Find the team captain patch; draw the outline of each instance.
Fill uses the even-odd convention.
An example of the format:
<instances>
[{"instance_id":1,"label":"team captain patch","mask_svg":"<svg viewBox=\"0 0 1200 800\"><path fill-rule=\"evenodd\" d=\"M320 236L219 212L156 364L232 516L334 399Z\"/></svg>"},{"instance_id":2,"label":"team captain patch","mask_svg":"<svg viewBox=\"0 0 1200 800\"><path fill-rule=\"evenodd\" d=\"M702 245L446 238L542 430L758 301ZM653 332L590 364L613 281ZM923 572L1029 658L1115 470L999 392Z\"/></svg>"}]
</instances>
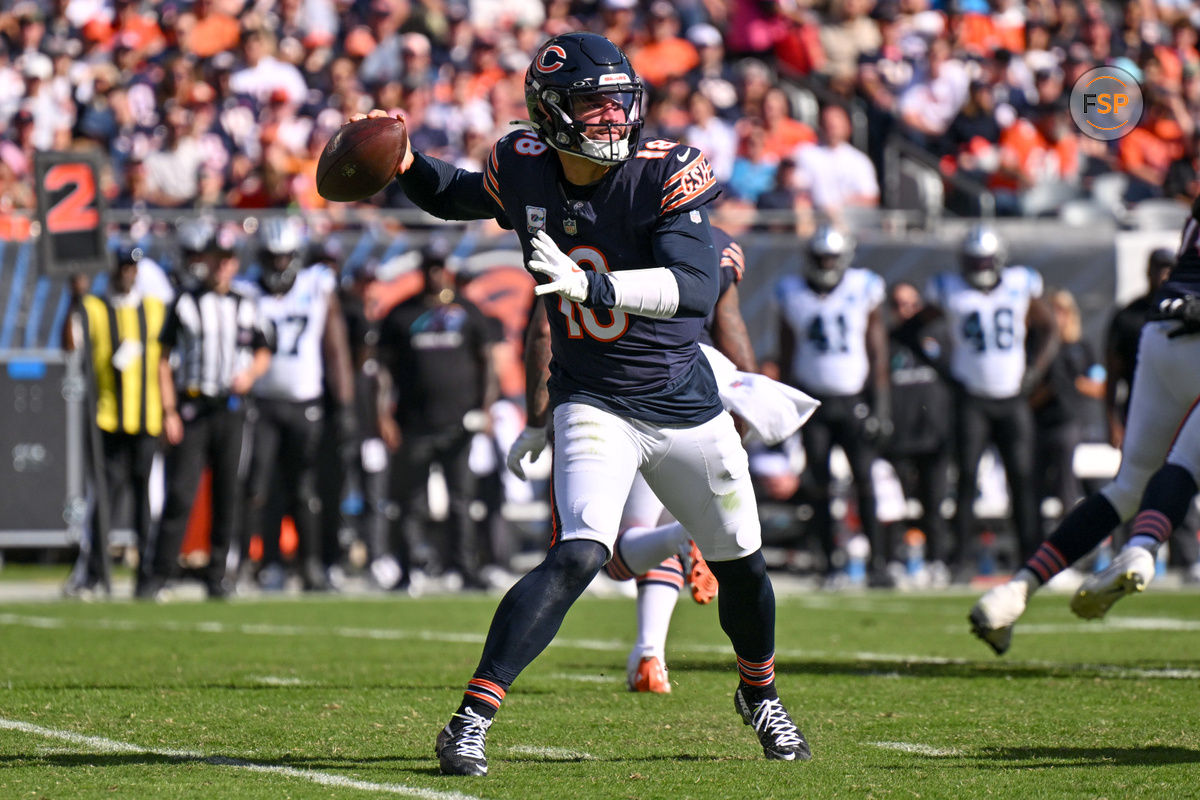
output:
<instances>
[{"instance_id":1,"label":"team captain patch","mask_svg":"<svg viewBox=\"0 0 1200 800\"><path fill-rule=\"evenodd\" d=\"M546 209L541 207L531 206L526 205L527 228L529 233L533 234L545 227L546 215Z\"/></svg>"}]
</instances>

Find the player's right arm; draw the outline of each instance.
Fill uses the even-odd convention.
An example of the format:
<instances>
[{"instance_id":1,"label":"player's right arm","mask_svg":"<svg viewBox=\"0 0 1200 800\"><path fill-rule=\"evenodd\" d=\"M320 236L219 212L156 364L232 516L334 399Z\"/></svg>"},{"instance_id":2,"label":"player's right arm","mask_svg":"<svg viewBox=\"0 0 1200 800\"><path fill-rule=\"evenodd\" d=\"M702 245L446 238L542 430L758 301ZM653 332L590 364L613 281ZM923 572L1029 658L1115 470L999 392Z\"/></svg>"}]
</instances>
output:
<instances>
[{"instance_id":1,"label":"player's right arm","mask_svg":"<svg viewBox=\"0 0 1200 800\"><path fill-rule=\"evenodd\" d=\"M535 302L526 332L525 341L524 363L526 379L526 401L527 427L544 427L547 421L549 408L549 394L548 390L549 368L551 357L551 331L544 302Z\"/></svg>"},{"instance_id":2,"label":"player's right arm","mask_svg":"<svg viewBox=\"0 0 1200 800\"><path fill-rule=\"evenodd\" d=\"M526 426L511 446L506 458L506 463L510 471L520 479L525 480L523 461L527 455L531 461L537 459L547 444L547 425L549 410L548 378L551 355L551 333L545 303L535 301L526 331L524 360L526 387Z\"/></svg>"},{"instance_id":3,"label":"player's right arm","mask_svg":"<svg viewBox=\"0 0 1200 800\"><path fill-rule=\"evenodd\" d=\"M720 296L716 305L711 334L714 345L724 355L731 360L740 372L754 373L758 371L757 362L744 319L741 313L738 289L736 283L731 285Z\"/></svg>"},{"instance_id":4,"label":"player's right arm","mask_svg":"<svg viewBox=\"0 0 1200 800\"><path fill-rule=\"evenodd\" d=\"M485 189L485 174L459 169L448 163L429 155L417 152L410 147L406 152L397 171L397 180L405 193L418 207L436 217L447 220L469 220L495 218L502 216L503 210L498 201ZM376 109L364 116L370 118L387 117L387 112ZM364 115L357 114L350 117L350 121L362 119ZM396 117L403 120L403 115L398 113Z\"/></svg>"}]
</instances>

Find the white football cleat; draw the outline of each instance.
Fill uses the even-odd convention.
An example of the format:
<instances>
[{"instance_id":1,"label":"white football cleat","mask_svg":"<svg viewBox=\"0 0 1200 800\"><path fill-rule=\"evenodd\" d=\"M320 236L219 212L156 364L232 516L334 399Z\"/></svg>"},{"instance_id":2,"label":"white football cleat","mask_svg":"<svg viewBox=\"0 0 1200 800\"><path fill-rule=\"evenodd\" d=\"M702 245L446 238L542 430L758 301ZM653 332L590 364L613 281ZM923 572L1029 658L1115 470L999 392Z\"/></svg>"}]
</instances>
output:
<instances>
[{"instance_id":1,"label":"white football cleat","mask_svg":"<svg viewBox=\"0 0 1200 800\"><path fill-rule=\"evenodd\" d=\"M1025 610L1028 598L1028 583L1021 580L1013 580L994 587L984 594L977 602L970 612L969 617L973 633L991 647L997 655L1001 655L1007 651L1011 642L1013 626Z\"/></svg>"},{"instance_id":2,"label":"white football cleat","mask_svg":"<svg viewBox=\"0 0 1200 800\"><path fill-rule=\"evenodd\" d=\"M1085 619L1101 619L1116 601L1129 594L1143 591L1145 587L1154 577L1156 568L1155 556L1145 548L1133 546L1124 549L1115 557L1108 568L1086 579L1072 598L1070 605L1072 611L1078 616Z\"/></svg>"}]
</instances>

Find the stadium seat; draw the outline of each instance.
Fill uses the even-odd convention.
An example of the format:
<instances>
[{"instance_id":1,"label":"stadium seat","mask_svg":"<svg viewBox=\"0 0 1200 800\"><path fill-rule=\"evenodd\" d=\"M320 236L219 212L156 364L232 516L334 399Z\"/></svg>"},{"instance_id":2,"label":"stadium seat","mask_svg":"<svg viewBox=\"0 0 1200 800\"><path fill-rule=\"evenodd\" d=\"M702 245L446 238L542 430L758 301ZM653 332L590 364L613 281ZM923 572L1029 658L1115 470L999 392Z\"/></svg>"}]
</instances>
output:
<instances>
[{"instance_id":1,"label":"stadium seat","mask_svg":"<svg viewBox=\"0 0 1200 800\"><path fill-rule=\"evenodd\" d=\"M1180 228L1187 217L1189 210L1187 205L1176 200L1165 198L1157 198L1142 201L1130 209L1126 216L1126 223L1129 227L1144 230L1169 230L1174 231Z\"/></svg>"},{"instance_id":2,"label":"stadium seat","mask_svg":"<svg viewBox=\"0 0 1200 800\"><path fill-rule=\"evenodd\" d=\"M1097 225L1110 225L1116 222L1112 209L1093 199L1079 198L1063 203L1058 210L1058 218L1065 224L1072 227L1085 227Z\"/></svg>"}]
</instances>

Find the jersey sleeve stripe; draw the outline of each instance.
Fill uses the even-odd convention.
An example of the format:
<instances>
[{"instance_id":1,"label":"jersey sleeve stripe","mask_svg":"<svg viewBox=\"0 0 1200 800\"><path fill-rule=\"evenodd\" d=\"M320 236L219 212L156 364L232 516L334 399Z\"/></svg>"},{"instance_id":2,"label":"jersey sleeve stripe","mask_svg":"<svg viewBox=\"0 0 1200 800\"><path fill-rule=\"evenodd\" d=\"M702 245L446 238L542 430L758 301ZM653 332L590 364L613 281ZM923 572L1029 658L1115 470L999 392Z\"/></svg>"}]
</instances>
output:
<instances>
[{"instance_id":1,"label":"jersey sleeve stripe","mask_svg":"<svg viewBox=\"0 0 1200 800\"><path fill-rule=\"evenodd\" d=\"M499 195L498 174L499 169L497 147L493 146L484 174L483 184L485 189L501 209L505 209L503 203Z\"/></svg>"}]
</instances>

